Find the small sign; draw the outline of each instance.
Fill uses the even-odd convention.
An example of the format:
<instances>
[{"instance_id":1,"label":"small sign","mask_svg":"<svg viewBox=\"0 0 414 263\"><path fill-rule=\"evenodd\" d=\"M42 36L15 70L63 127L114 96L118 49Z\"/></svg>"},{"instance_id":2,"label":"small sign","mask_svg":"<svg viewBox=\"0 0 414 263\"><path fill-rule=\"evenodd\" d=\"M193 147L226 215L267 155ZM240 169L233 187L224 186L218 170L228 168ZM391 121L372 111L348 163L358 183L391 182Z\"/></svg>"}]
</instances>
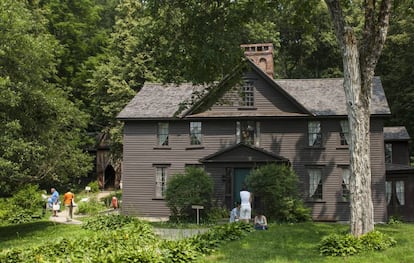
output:
<instances>
[{"instance_id":1,"label":"small sign","mask_svg":"<svg viewBox=\"0 0 414 263\"><path fill-rule=\"evenodd\" d=\"M204 206L198 205L192 205L192 209L196 209L197 211L197 226L199 223L199 211L200 209L204 209Z\"/></svg>"},{"instance_id":2,"label":"small sign","mask_svg":"<svg viewBox=\"0 0 414 263\"><path fill-rule=\"evenodd\" d=\"M85 189L86 191L90 191L91 189L91 187L90 186L86 186Z\"/></svg>"}]
</instances>

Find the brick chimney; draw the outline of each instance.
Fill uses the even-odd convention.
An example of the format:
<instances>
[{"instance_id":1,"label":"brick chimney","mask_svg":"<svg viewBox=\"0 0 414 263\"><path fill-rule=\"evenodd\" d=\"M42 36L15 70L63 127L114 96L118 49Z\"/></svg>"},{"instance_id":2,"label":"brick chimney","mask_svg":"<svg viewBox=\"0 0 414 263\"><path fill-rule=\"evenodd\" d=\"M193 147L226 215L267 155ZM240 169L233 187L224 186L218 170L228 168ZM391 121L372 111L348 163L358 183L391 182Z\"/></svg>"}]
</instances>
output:
<instances>
[{"instance_id":1,"label":"brick chimney","mask_svg":"<svg viewBox=\"0 0 414 263\"><path fill-rule=\"evenodd\" d=\"M273 44L271 43L263 43L261 44L243 44L239 46L244 50L244 52L245 56L251 60L268 75L273 79L274 75L273 49Z\"/></svg>"}]
</instances>

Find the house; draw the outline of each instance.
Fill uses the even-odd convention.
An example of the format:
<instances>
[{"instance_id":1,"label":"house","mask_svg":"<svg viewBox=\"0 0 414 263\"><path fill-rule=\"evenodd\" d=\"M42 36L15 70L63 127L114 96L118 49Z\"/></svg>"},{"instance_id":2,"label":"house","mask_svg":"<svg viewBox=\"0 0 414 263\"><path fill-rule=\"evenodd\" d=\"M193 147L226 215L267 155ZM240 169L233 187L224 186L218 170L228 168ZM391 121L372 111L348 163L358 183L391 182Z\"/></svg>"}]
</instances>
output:
<instances>
[{"instance_id":1,"label":"house","mask_svg":"<svg viewBox=\"0 0 414 263\"><path fill-rule=\"evenodd\" d=\"M214 180L214 197L217 204L230 208L232 203L237 200L242 182L252 169L269 162L290 163L300 179L300 191L305 204L312 209L312 219L322 221L349 221L349 154L347 142L348 134L347 113L342 79L273 79L273 44L241 45L248 60L234 72L242 72L242 82L233 81L238 77L229 76L209 87L185 83L180 85L170 84L146 83L143 87L116 118L124 122L123 197L122 214L146 217L165 217L170 214L164 199L165 184L174 174L183 172L186 166L202 166ZM374 221L379 222L387 221L383 120L391 115L380 79L376 77L374 81L371 110L371 146L372 191L374 207Z\"/></svg>"},{"instance_id":2,"label":"house","mask_svg":"<svg viewBox=\"0 0 414 263\"><path fill-rule=\"evenodd\" d=\"M386 195L388 216L410 222L414 221L414 200L413 196L414 192L414 167L410 166L409 145L410 137L405 127L398 126L400 127L384 127L384 139L386 170Z\"/></svg>"}]
</instances>

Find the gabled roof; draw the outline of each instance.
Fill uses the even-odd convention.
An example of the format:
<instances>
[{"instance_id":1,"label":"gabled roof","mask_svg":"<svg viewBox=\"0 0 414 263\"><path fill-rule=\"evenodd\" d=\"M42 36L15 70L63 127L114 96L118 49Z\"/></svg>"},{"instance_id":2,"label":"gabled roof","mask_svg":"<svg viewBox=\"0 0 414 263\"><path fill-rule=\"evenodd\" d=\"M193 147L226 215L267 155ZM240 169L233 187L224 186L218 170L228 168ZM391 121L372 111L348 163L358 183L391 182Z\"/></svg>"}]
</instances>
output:
<instances>
[{"instance_id":1,"label":"gabled roof","mask_svg":"<svg viewBox=\"0 0 414 263\"><path fill-rule=\"evenodd\" d=\"M396 141L402 141L400 140L406 141L410 140L410 137L405 127L403 126L397 126L393 127L384 127L383 130L384 136L384 140L386 140L391 141L389 140Z\"/></svg>"},{"instance_id":2,"label":"gabled roof","mask_svg":"<svg viewBox=\"0 0 414 263\"><path fill-rule=\"evenodd\" d=\"M211 107L214 100L218 100L230 87L225 84L238 75L234 73L246 68L240 64L234 71L234 72L221 81L210 86L204 85L194 85L189 83L175 84L146 83L142 88L123 110L118 114L117 118L121 120L136 119L157 119L182 118L195 113L198 111ZM268 83L270 87L276 89L298 108L304 115L319 116L346 116L347 114L343 84L343 78L319 79L286 79L274 80L270 77L251 61L247 59L247 64L249 68L256 72ZM371 110L371 115L389 115L390 111L381 82L379 77L375 77L373 83Z\"/></svg>"},{"instance_id":3,"label":"gabled roof","mask_svg":"<svg viewBox=\"0 0 414 263\"><path fill-rule=\"evenodd\" d=\"M315 115L318 116L324 116L347 115L345 92L343 86L343 78L327 78L323 79L287 79L275 80L281 87L307 109ZM389 115L390 111L382 85L379 77L375 77L373 81L373 85L371 107L371 115Z\"/></svg>"},{"instance_id":4,"label":"gabled roof","mask_svg":"<svg viewBox=\"0 0 414 263\"><path fill-rule=\"evenodd\" d=\"M122 120L125 119L151 119L170 118L174 117L181 107L184 107L186 103L190 103L206 90L206 86L198 85L194 85L190 83L183 83L179 85L173 84L150 83L146 83L137 94L118 115L117 118Z\"/></svg>"},{"instance_id":5,"label":"gabled roof","mask_svg":"<svg viewBox=\"0 0 414 263\"><path fill-rule=\"evenodd\" d=\"M283 157L279 156L260 148L250 145L243 143L239 143L228 147L213 154L207 156L199 160L201 163L218 162L239 162L243 163L252 162L279 162L288 164L289 160Z\"/></svg>"}]
</instances>

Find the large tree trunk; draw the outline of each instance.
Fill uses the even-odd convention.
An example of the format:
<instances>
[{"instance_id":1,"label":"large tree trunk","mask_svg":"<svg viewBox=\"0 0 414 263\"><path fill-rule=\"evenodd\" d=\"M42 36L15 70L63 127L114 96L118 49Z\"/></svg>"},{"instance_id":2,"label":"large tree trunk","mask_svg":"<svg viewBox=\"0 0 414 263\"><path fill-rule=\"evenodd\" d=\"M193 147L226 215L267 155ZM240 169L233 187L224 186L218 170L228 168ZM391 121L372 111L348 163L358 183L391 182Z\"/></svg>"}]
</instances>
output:
<instances>
[{"instance_id":1,"label":"large tree trunk","mask_svg":"<svg viewBox=\"0 0 414 263\"><path fill-rule=\"evenodd\" d=\"M346 96L348 118L351 132L351 140L349 144L351 172L350 183L350 223L351 233L357 237L374 229L374 210L372 201L371 188L370 143L370 110L372 87L375 67L381 53L384 44L389 23L389 17L391 5L391 0L383 0L376 18L376 11L375 0L364 0L365 16L364 30L360 48L358 50L358 43L354 32L351 28L346 26L339 0L325 0L328 6L333 22L338 42L342 51L344 71L344 89Z\"/></svg>"},{"instance_id":2,"label":"large tree trunk","mask_svg":"<svg viewBox=\"0 0 414 263\"><path fill-rule=\"evenodd\" d=\"M349 146L351 171L350 184L350 224L351 232L355 237L374 230L374 216L373 205L371 195L371 176L370 153L370 111L371 93L365 94L364 90L371 90L370 87L363 87L362 85L357 42L354 33L350 28L346 28L344 32L343 62L344 68L344 89L346 96L348 117L350 128L350 141Z\"/></svg>"}]
</instances>

